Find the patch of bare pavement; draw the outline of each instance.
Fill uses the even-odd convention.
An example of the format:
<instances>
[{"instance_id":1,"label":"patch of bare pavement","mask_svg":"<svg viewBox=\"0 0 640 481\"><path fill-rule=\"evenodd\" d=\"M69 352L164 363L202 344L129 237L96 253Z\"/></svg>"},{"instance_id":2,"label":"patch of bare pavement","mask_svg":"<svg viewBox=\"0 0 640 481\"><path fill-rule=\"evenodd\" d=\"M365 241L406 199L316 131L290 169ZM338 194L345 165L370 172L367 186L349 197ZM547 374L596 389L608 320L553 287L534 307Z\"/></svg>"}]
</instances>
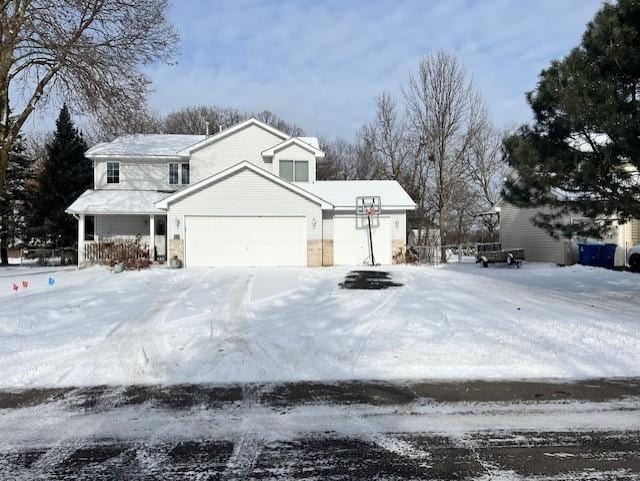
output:
<instances>
[{"instance_id":1,"label":"patch of bare pavement","mask_svg":"<svg viewBox=\"0 0 640 481\"><path fill-rule=\"evenodd\" d=\"M640 379L565 382L365 382L226 385L129 386L0 391L0 480L250 480L324 479L347 480L525 480L640 480Z\"/></svg>"}]
</instances>

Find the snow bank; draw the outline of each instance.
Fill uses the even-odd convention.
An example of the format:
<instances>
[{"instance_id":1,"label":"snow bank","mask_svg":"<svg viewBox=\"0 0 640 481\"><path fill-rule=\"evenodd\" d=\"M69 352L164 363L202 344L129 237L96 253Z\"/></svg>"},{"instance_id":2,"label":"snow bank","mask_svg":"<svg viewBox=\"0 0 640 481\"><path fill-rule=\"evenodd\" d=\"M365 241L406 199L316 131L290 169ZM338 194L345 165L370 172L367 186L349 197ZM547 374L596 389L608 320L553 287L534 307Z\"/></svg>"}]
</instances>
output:
<instances>
[{"instance_id":1,"label":"snow bank","mask_svg":"<svg viewBox=\"0 0 640 481\"><path fill-rule=\"evenodd\" d=\"M0 270L0 387L93 385L102 384L210 382L247 382L357 379L481 379L572 378L640 376L640 276L579 266L567 268L530 264L519 270L458 265L438 268L404 266L391 268L394 278L405 286L381 291L340 290L337 285L349 269L158 269L114 275L102 267L79 271L15 268ZM13 291L13 287L26 279L28 287Z\"/></svg>"}]
</instances>

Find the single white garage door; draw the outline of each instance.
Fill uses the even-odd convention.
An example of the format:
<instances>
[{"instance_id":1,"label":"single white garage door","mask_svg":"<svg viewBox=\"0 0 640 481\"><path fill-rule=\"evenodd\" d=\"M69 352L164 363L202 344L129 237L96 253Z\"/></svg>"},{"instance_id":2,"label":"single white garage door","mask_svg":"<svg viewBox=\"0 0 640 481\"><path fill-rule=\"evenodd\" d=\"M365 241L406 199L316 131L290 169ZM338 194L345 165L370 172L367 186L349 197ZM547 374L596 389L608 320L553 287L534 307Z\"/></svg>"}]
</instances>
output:
<instances>
[{"instance_id":1,"label":"single white garage door","mask_svg":"<svg viewBox=\"0 0 640 481\"><path fill-rule=\"evenodd\" d=\"M232 217L210 216L187 216L185 220L186 267L232 266L306 266L306 217Z\"/></svg>"},{"instance_id":2,"label":"single white garage door","mask_svg":"<svg viewBox=\"0 0 640 481\"><path fill-rule=\"evenodd\" d=\"M362 219L354 217L334 217L333 223L334 243L334 265L361 265L369 259L370 251L367 224L366 218ZM389 217L379 217L377 223L372 219L372 236L375 261L380 264L392 264L391 227Z\"/></svg>"}]
</instances>

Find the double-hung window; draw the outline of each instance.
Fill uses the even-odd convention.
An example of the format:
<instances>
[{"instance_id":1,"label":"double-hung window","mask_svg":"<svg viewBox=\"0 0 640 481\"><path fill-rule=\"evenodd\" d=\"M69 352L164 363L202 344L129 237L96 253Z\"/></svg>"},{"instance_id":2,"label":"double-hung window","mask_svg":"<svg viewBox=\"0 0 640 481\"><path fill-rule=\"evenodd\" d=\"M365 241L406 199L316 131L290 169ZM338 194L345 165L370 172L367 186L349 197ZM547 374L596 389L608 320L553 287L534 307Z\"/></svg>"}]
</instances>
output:
<instances>
[{"instance_id":1,"label":"double-hung window","mask_svg":"<svg viewBox=\"0 0 640 481\"><path fill-rule=\"evenodd\" d=\"M180 184L184 185L189 184L189 163L169 163L169 185L176 185Z\"/></svg>"},{"instance_id":2,"label":"double-hung window","mask_svg":"<svg viewBox=\"0 0 640 481\"><path fill-rule=\"evenodd\" d=\"M279 165L279 171L280 177L292 182L309 182L309 165L308 161L294 160L280 160Z\"/></svg>"},{"instance_id":3,"label":"double-hung window","mask_svg":"<svg viewBox=\"0 0 640 481\"><path fill-rule=\"evenodd\" d=\"M181 166L181 183L182 185L186 185L190 183L189 177L190 171L190 167L189 163L182 163Z\"/></svg>"},{"instance_id":4,"label":"double-hung window","mask_svg":"<svg viewBox=\"0 0 640 481\"><path fill-rule=\"evenodd\" d=\"M179 182L179 164L177 163L170 163L169 166L169 184L172 185L177 185Z\"/></svg>"},{"instance_id":5,"label":"double-hung window","mask_svg":"<svg viewBox=\"0 0 640 481\"><path fill-rule=\"evenodd\" d=\"M120 167L120 163L116 161L107 161L107 184L118 184L119 182Z\"/></svg>"}]
</instances>

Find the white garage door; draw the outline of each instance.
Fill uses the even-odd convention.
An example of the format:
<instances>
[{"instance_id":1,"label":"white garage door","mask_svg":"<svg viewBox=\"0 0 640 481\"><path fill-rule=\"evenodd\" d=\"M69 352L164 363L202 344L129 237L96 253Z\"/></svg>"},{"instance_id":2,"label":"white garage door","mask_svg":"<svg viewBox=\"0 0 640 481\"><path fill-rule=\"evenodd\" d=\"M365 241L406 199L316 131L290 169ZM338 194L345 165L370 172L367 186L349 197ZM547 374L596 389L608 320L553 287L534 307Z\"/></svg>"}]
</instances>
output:
<instances>
[{"instance_id":1,"label":"white garage door","mask_svg":"<svg viewBox=\"0 0 640 481\"><path fill-rule=\"evenodd\" d=\"M190 267L223 266L306 266L306 217L229 217L207 216L188 216L185 221L186 265Z\"/></svg>"},{"instance_id":2,"label":"white garage door","mask_svg":"<svg viewBox=\"0 0 640 481\"><path fill-rule=\"evenodd\" d=\"M333 225L334 239L334 265L361 265L369 259L370 249L366 217L364 220L354 217L334 217ZM379 217L377 224L372 229L372 236L375 261L380 264L392 264L391 232L390 217ZM372 219L372 225L376 223Z\"/></svg>"}]
</instances>

